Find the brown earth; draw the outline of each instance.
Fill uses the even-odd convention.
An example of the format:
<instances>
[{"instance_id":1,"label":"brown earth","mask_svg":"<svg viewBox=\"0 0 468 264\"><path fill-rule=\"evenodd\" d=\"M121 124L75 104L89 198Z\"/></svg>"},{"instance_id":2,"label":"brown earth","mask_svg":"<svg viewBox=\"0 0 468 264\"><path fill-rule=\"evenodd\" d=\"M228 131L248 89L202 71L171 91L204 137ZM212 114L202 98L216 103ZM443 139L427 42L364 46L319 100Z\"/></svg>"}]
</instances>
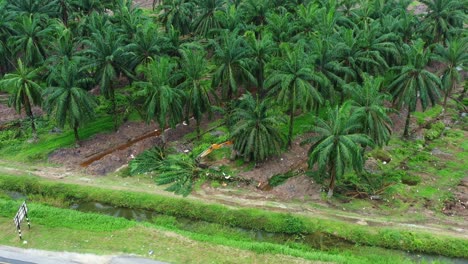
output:
<instances>
[{"instance_id":1,"label":"brown earth","mask_svg":"<svg viewBox=\"0 0 468 264\"><path fill-rule=\"evenodd\" d=\"M0 125L12 121L25 118L26 116L23 110L22 112L19 115L14 108L10 107L7 106L8 99L8 95L0 92ZM42 110L38 107L34 107L33 109L33 113L35 116L39 116L43 114Z\"/></svg>"},{"instance_id":2,"label":"brown earth","mask_svg":"<svg viewBox=\"0 0 468 264\"><path fill-rule=\"evenodd\" d=\"M184 135L195 131L195 122L191 122L187 125L179 124L173 129L172 128L166 129L161 137L157 136L151 136L139 141L136 139L160 128L154 123L148 124L141 122L126 122L120 126L118 130L113 133L95 135L92 139L81 141L79 147L60 149L49 155L49 162L65 165L65 166L74 170L79 170L92 175L104 175L117 170L126 166L130 160L145 150L155 146L161 146L163 143L162 137L167 142L176 141L182 139ZM88 166L82 167L81 164L92 159L101 153L114 149L116 150L101 158L89 163ZM203 129L210 121L205 118L201 123Z\"/></svg>"},{"instance_id":3,"label":"brown earth","mask_svg":"<svg viewBox=\"0 0 468 264\"><path fill-rule=\"evenodd\" d=\"M453 193L455 198L446 202L444 207L442 210L444 214L451 216L458 216L462 217L468 223L468 176L462 180Z\"/></svg>"}]
</instances>

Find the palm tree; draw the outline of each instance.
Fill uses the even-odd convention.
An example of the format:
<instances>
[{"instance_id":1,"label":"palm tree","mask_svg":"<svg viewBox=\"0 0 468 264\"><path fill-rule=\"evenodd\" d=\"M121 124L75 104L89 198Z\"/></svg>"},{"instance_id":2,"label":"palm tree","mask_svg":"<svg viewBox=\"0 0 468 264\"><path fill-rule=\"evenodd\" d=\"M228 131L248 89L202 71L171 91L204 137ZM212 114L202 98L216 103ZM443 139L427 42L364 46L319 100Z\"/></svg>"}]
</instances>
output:
<instances>
[{"instance_id":1,"label":"palm tree","mask_svg":"<svg viewBox=\"0 0 468 264\"><path fill-rule=\"evenodd\" d=\"M242 11L246 20L246 24L251 24L262 27L266 22L266 17L271 8L271 4L272 4L270 0L244 0L246 1L242 1L239 7Z\"/></svg>"},{"instance_id":2,"label":"palm tree","mask_svg":"<svg viewBox=\"0 0 468 264\"><path fill-rule=\"evenodd\" d=\"M267 23L266 29L270 32L273 37L273 40L277 43L290 42L293 35L294 35L296 26L293 22L293 16L288 12L285 11L280 13L268 13L266 19ZM258 36L261 37L260 35L264 31L259 30Z\"/></svg>"},{"instance_id":3,"label":"palm tree","mask_svg":"<svg viewBox=\"0 0 468 264\"><path fill-rule=\"evenodd\" d=\"M32 15L30 16L24 16L18 21L13 24L13 35L8 40L8 44L14 53L23 57L24 63L30 66L35 66L43 62L46 56L46 49L47 43L51 41L53 33L57 30L57 25L53 22L43 28L39 17Z\"/></svg>"},{"instance_id":4,"label":"palm tree","mask_svg":"<svg viewBox=\"0 0 468 264\"><path fill-rule=\"evenodd\" d=\"M32 110L33 105L40 106L42 102L41 92L42 88L38 83L40 76L40 68L31 69L26 67L20 59L17 60L17 69L15 73L7 73L0 82L1 87L8 90L11 94L9 100L9 105L14 107L17 112L21 114L21 109L24 107L26 114L31 121L31 126L34 140L37 140L37 133Z\"/></svg>"},{"instance_id":5,"label":"palm tree","mask_svg":"<svg viewBox=\"0 0 468 264\"><path fill-rule=\"evenodd\" d=\"M401 109L405 107L408 109L403 137L409 137L409 128L411 113L416 110L417 101L420 101L423 111L426 109L429 103L433 105L437 102L440 96L441 81L437 76L427 70L426 67L429 61L431 55L430 52L424 49L424 43L420 38L410 46L405 44L404 47L406 57L403 65L406 66L395 67L397 74L395 78L390 84L388 88L392 95L394 103Z\"/></svg>"},{"instance_id":6,"label":"palm tree","mask_svg":"<svg viewBox=\"0 0 468 264\"><path fill-rule=\"evenodd\" d=\"M381 147L389 141L392 130L392 122L388 115L387 115L391 110L383 105L391 96L380 92L383 82L383 78L379 77L375 78L368 75L364 75L364 81L362 85L356 85L352 90L351 96L352 100L351 103L353 107L352 111L355 116L357 121L362 125L362 132L370 137L377 146Z\"/></svg>"},{"instance_id":7,"label":"palm tree","mask_svg":"<svg viewBox=\"0 0 468 264\"><path fill-rule=\"evenodd\" d=\"M72 7L76 10L81 14L80 17L85 17L95 12L99 13L103 13L108 6L109 8L108 4L101 0L79 0L77 1L72 1L71 3Z\"/></svg>"},{"instance_id":8,"label":"palm tree","mask_svg":"<svg viewBox=\"0 0 468 264\"><path fill-rule=\"evenodd\" d=\"M165 25L167 32L172 27L179 31L183 35L190 33L190 26L192 22L192 16L194 12L195 6L194 1L188 0L163 0L163 3L157 9L161 11L161 15L159 17L160 21Z\"/></svg>"},{"instance_id":9,"label":"palm tree","mask_svg":"<svg viewBox=\"0 0 468 264\"><path fill-rule=\"evenodd\" d=\"M361 126L356 115L351 112L349 103L346 103L340 107L328 108L328 118L325 120L318 118L310 130L314 135L303 141L303 144L312 144L309 150L309 168L313 168L316 163L320 173L327 173L330 180L328 192L328 198L332 198L336 180L342 176L347 168L351 167L358 172L362 170L364 161L362 145L372 145L372 141L367 135L356 132Z\"/></svg>"},{"instance_id":10,"label":"palm tree","mask_svg":"<svg viewBox=\"0 0 468 264\"><path fill-rule=\"evenodd\" d=\"M55 65L60 65L66 60L79 60L83 59L78 51L80 42L78 43L79 38L75 38L71 30L66 27L60 34L56 40L50 46L50 54L47 59L47 65L51 68L55 67Z\"/></svg>"},{"instance_id":11,"label":"palm tree","mask_svg":"<svg viewBox=\"0 0 468 264\"><path fill-rule=\"evenodd\" d=\"M314 73L310 66L310 62L308 57L304 50L303 45L298 45L291 47L287 45L282 46L283 56L277 58L272 61L265 84L266 87L271 89L269 94L277 98L278 102L282 105L288 107L290 117L289 120L288 146L292 145L294 114L298 106L305 108L315 103L321 104L322 97L316 88L312 86L312 81L322 82L321 78Z\"/></svg>"},{"instance_id":12,"label":"palm tree","mask_svg":"<svg viewBox=\"0 0 468 264\"><path fill-rule=\"evenodd\" d=\"M388 62L395 61L400 61L400 54L395 43L397 42L398 36L394 33L389 33L383 34L381 26L378 22L373 22L367 27L365 27L358 31L357 37L361 52L366 60L361 65L362 70L368 73L376 75L383 74L389 67Z\"/></svg>"},{"instance_id":13,"label":"palm tree","mask_svg":"<svg viewBox=\"0 0 468 264\"><path fill-rule=\"evenodd\" d=\"M51 1L29 0L18 1L14 0L6 0L7 8L10 12L13 12L19 16L23 17L27 17L33 15L40 16L53 17L57 17L58 13L58 8L56 1Z\"/></svg>"},{"instance_id":14,"label":"palm tree","mask_svg":"<svg viewBox=\"0 0 468 264\"><path fill-rule=\"evenodd\" d=\"M250 50L249 53L252 60L255 64L255 70L254 70L258 87L258 90L262 96L266 93L264 87L265 71L265 67L269 62L271 58L275 53L278 48L273 41L270 34L262 34L262 37L260 39L256 38L254 32L249 31L245 33L247 43Z\"/></svg>"},{"instance_id":15,"label":"palm tree","mask_svg":"<svg viewBox=\"0 0 468 264\"><path fill-rule=\"evenodd\" d=\"M168 121L171 127L173 127L183 119L183 102L185 95L181 89L174 88L174 80L175 78L174 71L176 64L166 57L162 57L151 62L147 65L137 69L137 73L142 73L145 77L146 81L136 82L136 85L144 88L137 94L146 98L144 104L147 111L147 123L154 119L157 121L161 129L165 128Z\"/></svg>"},{"instance_id":16,"label":"palm tree","mask_svg":"<svg viewBox=\"0 0 468 264\"><path fill-rule=\"evenodd\" d=\"M83 41L86 48L83 54L87 56L84 68L91 71L99 84L101 93L106 98L111 100L112 110L114 117L115 129L117 129L117 114L115 96L115 87L114 82L121 73L126 73L127 75L131 75L128 71L128 66L131 54L128 50L128 45L124 45L124 36L118 33L114 27L109 24L108 23L103 32L98 32L92 33L91 37Z\"/></svg>"},{"instance_id":17,"label":"palm tree","mask_svg":"<svg viewBox=\"0 0 468 264\"><path fill-rule=\"evenodd\" d=\"M237 31L231 32L224 31L221 35L220 40L220 44L214 41L210 42L214 45L214 60L217 67L213 76L212 85L216 88L221 86L223 99L226 100L232 99L232 96L238 92L239 82L245 80L255 83L255 78L252 73L248 58L249 56L249 51L246 46L247 45L244 39L238 36Z\"/></svg>"},{"instance_id":18,"label":"palm tree","mask_svg":"<svg viewBox=\"0 0 468 264\"><path fill-rule=\"evenodd\" d=\"M9 48L7 44L9 38L10 38L13 31L12 28L12 23L14 20L14 16L11 12L7 12L5 6L4 2L0 4L0 75L2 75L10 69L12 65L11 58L13 57Z\"/></svg>"},{"instance_id":19,"label":"palm tree","mask_svg":"<svg viewBox=\"0 0 468 264\"><path fill-rule=\"evenodd\" d=\"M450 36L450 31L454 28L458 28L462 29L465 21L466 21L466 1L452 0L421 0L428 8L428 12L425 16L422 23L423 32L427 32L429 36L433 37L435 43L442 41L442 42Z\"/></svg>"},{"instance_id":20,"label":"palm tree","mask_svg":"<svg viewBox=\"0 0 468 264\"><path fill-rule=\"evenodd\" d=\"M231 116L231 121L234 125L232 128L231 136L234 142L234 149L240 153L247 161L251 158L255 161L262 161L272 155L279 154L285 142L285 135L280 128L286 123L286 119L278 109L272 108L271 102L264 100L259 102L258 95L256 100L249 92L240 98L240 103L234 110Z\"/></svg>"},{"instance_id":21,"label":"palm tree","mask_svg":"<svg viewBox=\"0 0 468 264\"><path fill-rule=\"evenodd\" d=\"M92 95L83 89L83 85L91 81L90 79L85 77L86 75L80 72L76 62L65 59L61 65L53 68L49 78L49 86L44 93L46 101L45 107L48 111L49 115L54 115L59 127L63 127L67 123L73 128L76 143L78 144L79 140L78 128L88 121L94 118L94 109L97 105Z\"/></svg>"},{"instance_id":22,"label":"palm tree","mask_svg":"<svg viewBox=\"0 0 468 264\"><path fill-rule=\"evenodd\" d=\"M443 104L444 109L446 107L447 99L452 92L454 87L461 81L461 76L459 70L468 68L468 38L464 38L462 39L455 39L447 41L446 48L440 45L437 46L435 50L435 56L434 56L436 60L443 63L445 67L442 74L442 80L443 88L445 92Z\"/></svg>"},{"instance_id":23,"label":"palm tree","mask_svg":"<svg viewBox=\"0 0 468 264\"><path fill-rule=\"evenodd\" d=\"M205 58L206 55L202 48L185 48L180 50L181 58L180 72L179 72L178 76L182 81L178 87L186 92L187 96L185 108L185 117L188 121L189 116L192 115L196 121L196 126L197 136L200 137L200 122L204 113L208 113L211 117L213 100L216 96L212 90L210 83L210 78L211 78L208 66L208 63Z\"/></svg>"},{"instance_id":24,"label":"palm tree","mask_svg":"<svg viewBox=\"0 0 468 264\"><path fill-rule=\"evenodd\" d=\"M226 8L220 12L215 13L215 18L218 22L222 29L226 29L230 31L239 30L241 31L245 29L246 26L244 20L242 16L243 15L239 8L233 4L228 4Z\"/></svg>"},{"instance_id":25,"label":"palm tree","mask_svg":"<svg viewBox=\"0 0 468 264\"><path fill-rule=\"evenodd\" d=\"M321 95L331 101L335 101L335 94L337 89L341 94L341 102L343 102L344 92L342 88L344 86L346 77L354 78L352 77L356 75L351 67L340 61L340 55L343 51L343 45L336 45L337 39L332 37L328 38L322 37L319 33L318 36L310 38L309 53L314 54L311 58L312 64L316 73L321 76L322 82L314 84L319 88Z\"/></svg>"},{"instance_id":26,"label":"palm tree","mask_svg":"<svg viewBox=\"0 0 468 264\"><path fill-rule=\"evenodd\" d=\"M123 34L127 34L127 39L131 41L134 37L135 32L137 32L139 27L143 24L147 23L150 21L147 16L143 15L143 10L133 5L133 0L119 0L115 2L115 7L113 10L114 14L111 18L114 23L119 29Z\"/></svg>"},{"instance_id":27,"label":"palm tree","mask_svg":"<svg viewBox=\"0 0 468 264\"><path fill-rule=\"evenodd\" d=\"M198 35L206 37L210 36L210 32L214 29L219 29L220 25L219 21L215 17L216 13L224 10L226 4L226 0L197 0L197 14L193 22L193 31Z\"/></svg>"},{"instance_id":28,"label":"palm tree","mask_svg":"<svg viewBox=\"0 0 468 264\"><path fill-rule=\"evenodd\" d=\"M130 69L135 69L138 65L143 64L147 64L157 56L161 54L169 45L169 41L162 33L158 32L158 28L157 25L151 22L147 22L137 27L137 30L135 34L132 42L128 45L128 49L132 51L133 55L130 64Z\"/></svg>"}]
</instances>

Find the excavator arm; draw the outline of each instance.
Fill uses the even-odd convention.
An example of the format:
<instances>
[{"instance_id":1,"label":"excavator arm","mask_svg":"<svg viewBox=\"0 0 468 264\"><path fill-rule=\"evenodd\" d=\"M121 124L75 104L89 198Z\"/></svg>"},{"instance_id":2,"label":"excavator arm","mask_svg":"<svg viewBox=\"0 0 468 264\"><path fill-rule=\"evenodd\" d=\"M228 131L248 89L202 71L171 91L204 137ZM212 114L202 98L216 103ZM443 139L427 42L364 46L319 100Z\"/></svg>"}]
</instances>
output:
<instances>
[{"instance_id":1,"label":"excavator arm","mask_svg":"<svg viewBox=\"0 0 468 264\"><path fill-rule=\"evenodd\" d=\"M232 145L234 143L231 141L227 141L219 144L212 144L211 146L196 157L196 161L199 162L202 158L207 156L208 155L213 151L219 149L223 147Z\"/></svg>"}]
</instances>

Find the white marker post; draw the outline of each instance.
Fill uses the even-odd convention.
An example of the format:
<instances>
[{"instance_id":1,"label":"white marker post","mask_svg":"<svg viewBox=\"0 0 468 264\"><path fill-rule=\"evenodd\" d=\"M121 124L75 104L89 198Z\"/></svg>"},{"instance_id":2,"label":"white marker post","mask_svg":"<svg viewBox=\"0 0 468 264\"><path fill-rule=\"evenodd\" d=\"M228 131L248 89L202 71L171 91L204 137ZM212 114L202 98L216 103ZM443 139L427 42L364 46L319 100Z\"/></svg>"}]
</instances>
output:
<instances>
[{"instance_id":1,"label":"white marker post","mask_svg":"<svg viewBox=\"0 0 468 264\"><path fill-rule=\"evenodd\" d=\"M26 203L27 202L23 202L13 220L14 220L15 225L19 234L19 237L21 241L22 239L21 229L20 225L22 220L26 217L27 222L28 226L28 229L30 229L30 222L27 214L28 210Z\"/></svg>"}]
</instances>

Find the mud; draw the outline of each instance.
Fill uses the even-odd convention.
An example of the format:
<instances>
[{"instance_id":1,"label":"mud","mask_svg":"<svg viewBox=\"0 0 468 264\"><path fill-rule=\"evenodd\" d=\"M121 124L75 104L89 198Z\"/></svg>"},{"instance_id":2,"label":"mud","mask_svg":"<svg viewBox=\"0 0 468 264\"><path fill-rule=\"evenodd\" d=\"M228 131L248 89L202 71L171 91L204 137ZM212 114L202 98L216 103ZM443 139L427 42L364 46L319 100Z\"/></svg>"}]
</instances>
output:
<instances>
[{"instance_id":1,"label":"mud","mask_svg":"<svg viewBox=\"0 0 468 264\"><path fill-rule=\"evenodd\" d=\"M446 202L444 207L442 210L443 213L450 216L456 216L463 217L464 221L468 223L468 177L464 177L459 184L456 189L453 193L455 198Z\"/></svg>"}]
</instances>

